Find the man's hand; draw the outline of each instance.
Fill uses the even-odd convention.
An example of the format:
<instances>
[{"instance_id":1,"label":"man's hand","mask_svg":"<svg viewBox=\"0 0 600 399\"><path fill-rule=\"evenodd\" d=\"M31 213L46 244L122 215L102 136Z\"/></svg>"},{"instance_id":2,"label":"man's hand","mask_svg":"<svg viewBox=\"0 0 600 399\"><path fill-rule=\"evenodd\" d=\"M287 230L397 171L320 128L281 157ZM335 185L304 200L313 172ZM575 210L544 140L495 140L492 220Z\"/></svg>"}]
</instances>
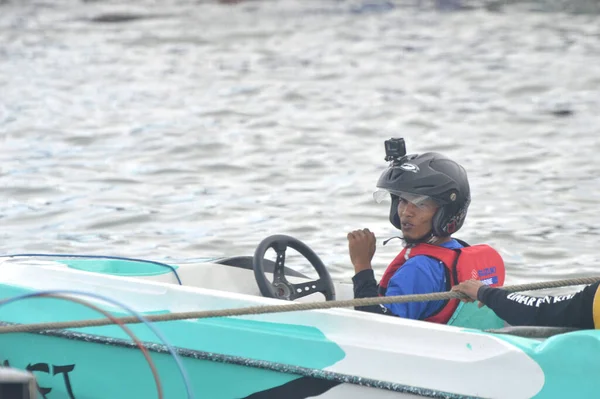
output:
<instances>
[{"instance_id":1,"label":"man's hand","mask_svg":"<svg viewBox=\"0 0 600 399\"><path fill-rule=\"evenodd\" d=\"M477 294L480 287L484 285L481 281L474 279L470 279L472 280L465 281L451 288L451 291L455 291L460 292L467 295L470 298L460 299L464 302L473 302L477 300ZM481 301L477 306L481 308L484 305Z\"/></svg>"},{"instance_id":2,"label":"man's hand","mask_svg":"<svg viewBox=\"0 0 600 399\"><path fill-rule=\"evenodd\" d=\"M355 273L372 268L371 262L376 250L376 236L366 228L365 229L353 231L347 234L349 249L349 253L353 266L354 264Z\"/></svg>"}]
</instances>

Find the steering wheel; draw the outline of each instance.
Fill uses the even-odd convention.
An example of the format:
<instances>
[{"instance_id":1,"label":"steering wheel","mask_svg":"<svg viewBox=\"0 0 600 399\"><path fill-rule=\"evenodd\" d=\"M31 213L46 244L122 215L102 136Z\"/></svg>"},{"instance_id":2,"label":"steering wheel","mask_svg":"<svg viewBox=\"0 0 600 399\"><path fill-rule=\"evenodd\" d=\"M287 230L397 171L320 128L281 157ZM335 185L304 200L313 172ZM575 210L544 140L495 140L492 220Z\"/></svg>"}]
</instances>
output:
<instances>
[{"instance_id":1,"label":"steering wheel","mask_svg":"<svg viewBox=\"0 0 600 399\"><path fill-rule=\"evenodd\" d=\"M255 251L253 259L253 268L255 277L262 296L288 300L294 300L311 294L317 292L323 293L327 301L335 300L335 290L330 274L321 260L308 246L299 240L290 236L284 235L273 235L264 239L258 246ZM287 281L284 273L285 253L288 246L294 249L306 258L317 272L319 276L318 280L297 284L293 284ZM274 268L274 278L272 284L267 278L264 271L264 255L269 248L273 248L277 252L277 257Z\"/></svg>"}]
</instances>

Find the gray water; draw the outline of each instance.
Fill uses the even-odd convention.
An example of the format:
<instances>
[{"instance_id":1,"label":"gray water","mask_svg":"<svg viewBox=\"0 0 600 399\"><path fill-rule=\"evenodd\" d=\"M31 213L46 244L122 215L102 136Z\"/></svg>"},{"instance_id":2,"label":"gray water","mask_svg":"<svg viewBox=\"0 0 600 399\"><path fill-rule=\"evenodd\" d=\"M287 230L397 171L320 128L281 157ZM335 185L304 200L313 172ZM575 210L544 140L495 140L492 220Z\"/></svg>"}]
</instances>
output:
<instances>
[{"instance_id":1,"label":"gray water","mask_svg":"<svg viewBox=\"0 0 600 399\"><path fill-rule=\"evenodd\" d=\"M319 254L336 279L346 279L354 275L347 251L347 231L368 226L379 238L374 263L378 274L401 248L399 239L382 246L382 240L398 234L388 221L388 204L376 204L371 197L378 176L385 169L383 140L405 136L409 152L440 151L462 163L469 172L473 198L466 224L457 236L471 243L490 243L504 256L508 269L507 284L600 274L598 211L600 103L600 18L595 11L596 2L516 2L476 3L409 1L243 1L236 4L193 1L5 1L0 4L0 253L36 252L118 255L184 263L211 256L252 255L259 242L270 234L289 234L303 241Z\"/></svg>"}]
</instances>

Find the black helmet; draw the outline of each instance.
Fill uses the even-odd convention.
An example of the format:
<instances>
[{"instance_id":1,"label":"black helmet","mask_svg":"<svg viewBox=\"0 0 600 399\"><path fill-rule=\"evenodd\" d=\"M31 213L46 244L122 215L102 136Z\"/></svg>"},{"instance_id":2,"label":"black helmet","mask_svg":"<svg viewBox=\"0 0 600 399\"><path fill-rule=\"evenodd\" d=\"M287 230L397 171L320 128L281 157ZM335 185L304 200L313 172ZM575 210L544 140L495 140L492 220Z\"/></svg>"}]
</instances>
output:
<instances>
[{"instance_id":1,"label":"black helmet","mask_svg":"<svg viewBox=\"0 0 600 399\"><path fill-rule=\"evenodd\" d=\"M427 198L432 199L440 206L432 220L432 235L440 237L446 237L458 231L463 225L471 199L469 182L464 168L444 155L433 152L408 155L396 161L382 173L377 183L378 191L374 194L377 200L382 192L391 194L392 202L390 212L390 221L396 228L401 229L400 219L397 211L399 198L401 197L412 202L417 202Z\"/></svg>"}]
</instances>

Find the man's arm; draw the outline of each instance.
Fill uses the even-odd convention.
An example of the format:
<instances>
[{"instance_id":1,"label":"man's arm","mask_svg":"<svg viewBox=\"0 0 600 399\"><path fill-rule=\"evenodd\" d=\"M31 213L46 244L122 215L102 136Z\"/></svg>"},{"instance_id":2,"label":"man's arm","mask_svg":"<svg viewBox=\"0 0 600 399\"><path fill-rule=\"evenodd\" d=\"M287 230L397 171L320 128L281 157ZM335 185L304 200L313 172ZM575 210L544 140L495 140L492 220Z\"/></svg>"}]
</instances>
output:
<instances>
[{"instance_id":1,"label":"man's arm","mask_svg":"<svg viewBox=\"0 0 600 399\"><path fill-rule=\"evenodd\" d=\"M354 299L359 298L378 297L378 289L373 270L371 269L367 269L359 272L352 278L354 289ZM382 305L374 305L370 306L358 306L354 308L356 310L380 314L384 314L393 315Z\"/></svg>"},{"instance_id":2,"label":"man's arm","mask_svg":"<svg viewBox=\"0 0 600 399\"><path fill-rule=\"evenodd\" d=\"M453 290L465 293L473 299L476 291L476 299L490 308L501 318L511 325L516 326L543 326L566 327L586 329L594 329L593 307L595 295L599 290L599 282L588 286L576 294L557 296L534 297L516 293L512 293L500 288L493 288L472 280L456 285Z\"/></svg>"}]
</instances>

